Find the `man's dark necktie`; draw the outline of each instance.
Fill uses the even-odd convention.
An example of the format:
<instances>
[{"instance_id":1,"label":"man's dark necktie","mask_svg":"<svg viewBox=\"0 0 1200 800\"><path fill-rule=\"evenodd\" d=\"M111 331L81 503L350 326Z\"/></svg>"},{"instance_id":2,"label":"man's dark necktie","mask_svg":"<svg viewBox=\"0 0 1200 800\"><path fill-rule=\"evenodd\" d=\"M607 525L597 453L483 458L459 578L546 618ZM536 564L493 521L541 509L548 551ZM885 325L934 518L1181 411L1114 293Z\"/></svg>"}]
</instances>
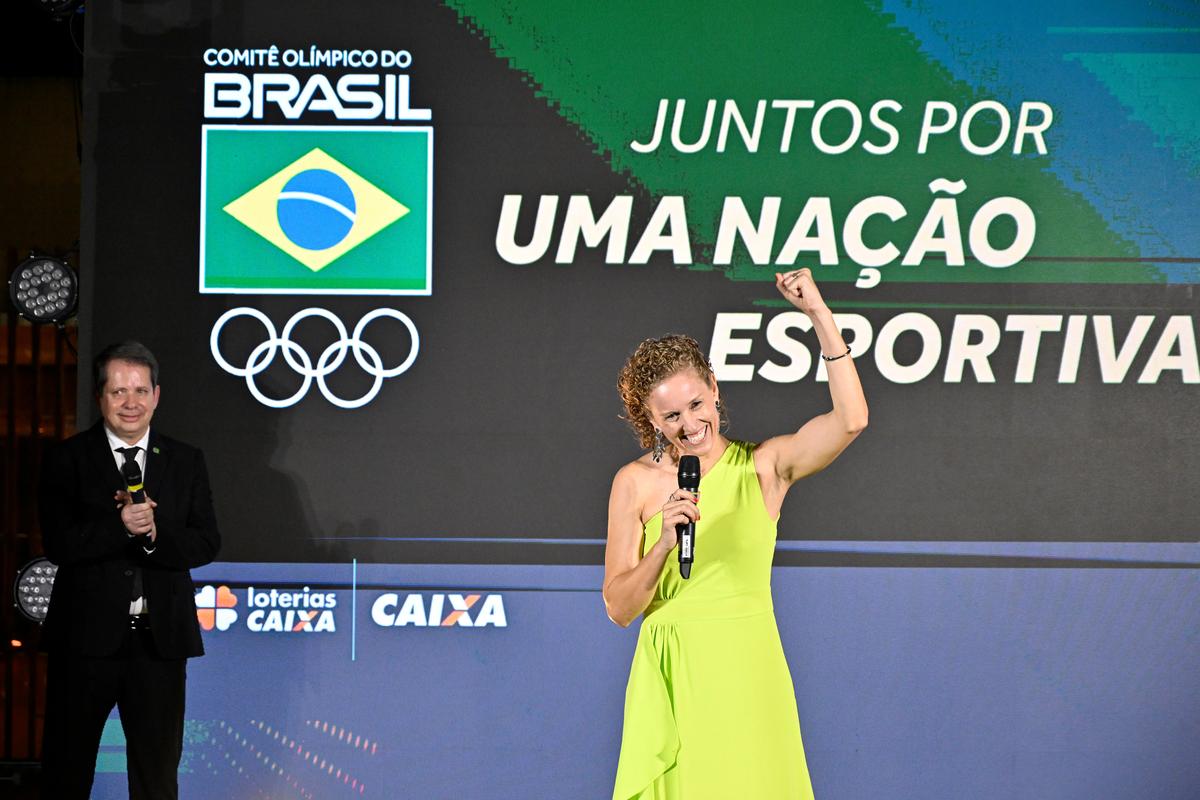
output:
<instances>
[{"instance_id":1,"label":"man's dark necktie","mask_svg":"<svg viewBox=\"0 0 1200 800\"><path fill-rule=\"evenodd\" d=\"M136 455L142 449L137 446L116 448L116 451L121 453L124 458L121 472L123 477L129 476L131 470L140 476L141 470L136 461ZM142 569L135 565L132 570L134 572L130 599L135 600L142 597L144 593ZM137 537L142 545L142 537Z\"/></svg>"}]
</instances>

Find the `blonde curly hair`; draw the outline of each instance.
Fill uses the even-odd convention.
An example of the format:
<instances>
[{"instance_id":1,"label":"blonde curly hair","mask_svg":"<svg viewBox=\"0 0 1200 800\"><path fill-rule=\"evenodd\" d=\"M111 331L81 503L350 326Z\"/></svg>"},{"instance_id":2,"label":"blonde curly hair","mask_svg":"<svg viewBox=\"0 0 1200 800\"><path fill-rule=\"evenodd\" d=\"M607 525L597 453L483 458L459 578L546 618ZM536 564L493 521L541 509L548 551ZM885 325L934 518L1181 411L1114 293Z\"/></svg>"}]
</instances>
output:
<instances>
[{"instance_id":1,"label":"blonde curly hair","mask_svg":"<svg viewBox=\"0 0 1200 800\"><path fill-rule=\"evenodd\" d=\"M714 372L695 338L680 334L670 334L658 339L647 339L641 342L625 363L618 375L617 388L625 409L624 420L630 425L643 448L651 449L655 443L656 430L644 403L654 387L673 375L686 369L692 369L704 380L710 384L714 383ZM725 423L725 407L720 408L721 419Z\"/></svg>"}]
</instances>

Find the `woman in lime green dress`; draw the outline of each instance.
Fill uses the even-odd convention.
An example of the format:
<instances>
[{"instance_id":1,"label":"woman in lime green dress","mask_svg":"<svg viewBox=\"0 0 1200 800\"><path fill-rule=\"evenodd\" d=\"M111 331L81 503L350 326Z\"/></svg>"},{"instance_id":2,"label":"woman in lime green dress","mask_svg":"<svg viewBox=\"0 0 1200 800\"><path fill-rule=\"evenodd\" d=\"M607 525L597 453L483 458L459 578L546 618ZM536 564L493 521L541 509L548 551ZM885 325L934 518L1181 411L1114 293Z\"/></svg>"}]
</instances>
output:
<instances>
[{"instance_id":1,"label":"woman in lime green dress","mask_svg":"<svg viewBox=\"0 0 1200 800\"><path fill-rule=\"evenodd\" d=\"M776 627L770 588L770 572L780 509L790 484L830 464L867 424L867 407L850 353L807 268L776 275L778 291L810 319L827 366L833 410L807 421L798 431L755 444L727 440L720 432L720 392L711 368L694 340L680 335L642 342L622 370L618 384L630 423L649 452L616 473L610 499L603 595L610 619L624 627L644 613L626 692L623 735L613 800L790 800L814 796L802 744L793 686ZM697 521L695 560L689 580L682 579L673 551L677 544L676 525ZM695 494L678 489L677 464L683 454L700 458L701 490Z\"/></svg>"}]
</instances>

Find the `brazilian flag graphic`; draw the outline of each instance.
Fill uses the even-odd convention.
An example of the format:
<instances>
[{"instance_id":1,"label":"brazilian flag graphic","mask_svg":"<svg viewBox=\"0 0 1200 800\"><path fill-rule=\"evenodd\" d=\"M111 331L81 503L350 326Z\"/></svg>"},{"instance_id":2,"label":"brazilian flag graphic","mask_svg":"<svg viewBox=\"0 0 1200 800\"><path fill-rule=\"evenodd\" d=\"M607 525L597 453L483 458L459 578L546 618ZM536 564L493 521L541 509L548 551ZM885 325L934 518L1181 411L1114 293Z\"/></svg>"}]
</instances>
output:
<instances>
[{"instance_id":1,"label":"brazilian flag graphic","mask_svg":"<svg viewBox=\"0 0 1200 800\"><path fill-rule=\"evenodd\" d=\"M203 130L200 291L204 293L369 294L431 294L431 253L432 129L424 127L332 127L206 126Z\"/></svg>"}]
</instances>

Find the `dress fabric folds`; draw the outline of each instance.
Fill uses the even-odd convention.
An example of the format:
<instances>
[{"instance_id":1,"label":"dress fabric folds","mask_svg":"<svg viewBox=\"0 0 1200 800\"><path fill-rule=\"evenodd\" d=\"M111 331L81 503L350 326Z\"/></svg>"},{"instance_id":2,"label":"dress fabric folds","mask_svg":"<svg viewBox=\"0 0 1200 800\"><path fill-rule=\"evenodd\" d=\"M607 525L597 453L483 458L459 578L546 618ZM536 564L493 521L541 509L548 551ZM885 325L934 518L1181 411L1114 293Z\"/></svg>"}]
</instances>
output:
<instances>
[{"instance_id":1,"label":"dress fabric folds","mask_svg":"<svg viewBox=\"0 0 1200 800\"><path fill-rule=\"evenodd\" d=\"M695 558L689 581L681 579L676 558L669 559L642 623L626 690L623 735L612 800L803 800L813 797L802 741L792 682L776 626L770 590L770 573L777 526L767 513L753 462L754 444L733 441L701 482ZM643 555L661 534L661 515L656 515L644 525Z\"/></svg>"}]
</instances>

